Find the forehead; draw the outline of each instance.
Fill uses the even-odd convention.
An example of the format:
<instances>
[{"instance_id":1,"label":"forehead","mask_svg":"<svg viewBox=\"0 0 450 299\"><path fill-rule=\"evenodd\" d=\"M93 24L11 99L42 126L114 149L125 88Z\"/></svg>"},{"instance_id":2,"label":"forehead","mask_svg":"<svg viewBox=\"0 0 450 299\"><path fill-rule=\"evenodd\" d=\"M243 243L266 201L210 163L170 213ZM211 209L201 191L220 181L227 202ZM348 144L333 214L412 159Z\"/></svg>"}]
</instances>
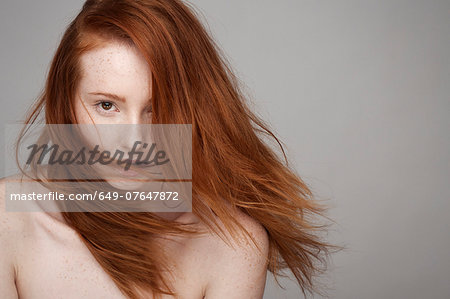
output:
<instances>
[{"instance_id":1,"label":"forehead","mask_svg":"<svg viewBox=\"0 0 450 299\"><path fill-rule=\"evenodd\" d=\"M114 41L104 43L101 47L94 48L84 53L80 56L81 79L80 84L80 88L85 89L93 89L122 94L125 96L131 92L139 91L142 93L150 94L151 88L151 71L145 59L137 49L136 47Z\"/></svg>"}]
</instances>

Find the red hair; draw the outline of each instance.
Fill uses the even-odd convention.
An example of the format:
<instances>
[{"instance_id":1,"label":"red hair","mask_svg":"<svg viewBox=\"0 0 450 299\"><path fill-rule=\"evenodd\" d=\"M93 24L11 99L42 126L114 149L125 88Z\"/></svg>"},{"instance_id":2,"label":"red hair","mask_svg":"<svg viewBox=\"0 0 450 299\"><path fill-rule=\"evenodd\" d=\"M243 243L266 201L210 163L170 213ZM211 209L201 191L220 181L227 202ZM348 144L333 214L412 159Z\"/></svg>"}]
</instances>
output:
<instances>
[{"instance_id":1,"label":"red hair","mask_svg":"<svg viewBox=\"0 0 450 299\"><path fill-rule=\"evenodd\" d=\"M233 217L229 209L237 209L259 222L267 231L270 243L268 268L276 277L284 269L290 269L304 293L318 291L312 277L320 273L332 246L320 238L318 233L326 226L315 224L316 217L324 216L326 207L317 201L308 187L288 164L283 147L278 139L261 119L251 111L247 105L238 79L213 40L197 18L193 10L179 0L87 0L80 12L67 28L51 64L44 92L25 122L33 123L44 107L46 124L75 124L74 101L80 74L79 56L111 39L134 45L145 57L152 71L152 89L153 123L193 124L192 184L193 213L216 234L224 235L217 222L217 216L234 238L238 238L240 231L252 238L245 228ZM163 219L149 213L78 213L62 212L64 218L78 233L95 258L127 297L138 298L138 289L150 290L155 294L174 294L161 274L166 269L166 258L155 242L143 242L159 235L198 233L189 226ZM280 146L286 163L263 141L263 137L273 138Z\"/></svg>"}]
</instances>

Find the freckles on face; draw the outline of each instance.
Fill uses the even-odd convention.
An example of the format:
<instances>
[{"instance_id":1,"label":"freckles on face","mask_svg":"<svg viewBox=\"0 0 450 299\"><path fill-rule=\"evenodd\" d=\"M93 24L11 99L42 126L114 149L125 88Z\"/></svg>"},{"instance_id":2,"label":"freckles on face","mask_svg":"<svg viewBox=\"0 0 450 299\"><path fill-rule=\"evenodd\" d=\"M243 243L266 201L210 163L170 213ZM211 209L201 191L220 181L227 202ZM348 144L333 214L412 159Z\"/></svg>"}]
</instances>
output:
<instances>
[{"instance_id":1,"label":"freckles on face","mask_svg":"<svg viewBox=\"0 0 450 299\"><path fill-rule=\"evenodd\" d=\"M96 48L80 55L81 77L76 94L75 105L75 113L78 123L113 124L126 124L149 123L151 119L151 89L151 71L145 59L135 47L112 41L100 48Z\"/></svg>"}]
</instances>

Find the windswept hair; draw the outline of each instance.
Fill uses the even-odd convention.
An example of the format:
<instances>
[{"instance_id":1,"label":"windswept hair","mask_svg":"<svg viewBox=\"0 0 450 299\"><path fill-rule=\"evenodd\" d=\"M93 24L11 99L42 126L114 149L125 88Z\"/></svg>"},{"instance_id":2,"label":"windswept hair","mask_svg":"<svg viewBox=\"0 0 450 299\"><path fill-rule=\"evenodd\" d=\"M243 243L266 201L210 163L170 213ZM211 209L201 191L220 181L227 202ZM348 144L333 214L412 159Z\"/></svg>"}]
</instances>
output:
<instances>
[{"instance_id":1,"label":"windswept hair","mask_svg":"<svg viewBox=\"0 0 450 299\"><path fill-rule=\"evenodd\" d=\"M112 40L133 45L143 54L152 72L152 123L165 124L192 124L192 210L208 228L222 238L226 235L215 218L219 219L236 241L242 232L255 241L242 224L230 213L230 209L238 209L259 222L268 233L269 243L268 270L276 276L281 276L284 269L291 270L304 294L319 292L313 278L324 271L333 245L327 243L320 234L328 227L316 220L325 218L326 206L315 199L312 192L295 171L289 165L281 142L269 129L267 124L249 108L243 87L223 54L202 24L193 8L179 0L87 0L80 12L67 28L52 61L44 90L25 120L26 124L33 124L44 109L46 124L76 124L74 101L80 77L80 55ZM167 220L149 213L107 212L103 213L61 212L64 218L78 233L94 257L128 298L139 298L139 290L149 290L157 296L164 294L174 295L164 276L166 257L156 243L141 242L154 236L168 234L197 234L189 225ZM268 143L265 138L276 141L283 153L284 161Z\"/></svg>"}]
</instances>

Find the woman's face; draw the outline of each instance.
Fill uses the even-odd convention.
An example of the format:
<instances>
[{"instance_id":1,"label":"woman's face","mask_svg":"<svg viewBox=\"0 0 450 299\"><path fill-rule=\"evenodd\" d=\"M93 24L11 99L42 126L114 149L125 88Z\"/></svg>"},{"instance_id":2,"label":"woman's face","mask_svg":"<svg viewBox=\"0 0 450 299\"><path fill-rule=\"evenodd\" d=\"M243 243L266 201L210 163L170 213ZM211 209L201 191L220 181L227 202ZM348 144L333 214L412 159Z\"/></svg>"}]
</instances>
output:
<instances>
[{"instance_id":1,"label":"woman's face","mask_svg":"<svg viewBox=\"0 0 450 299\"><path fill-rule=\"evenodd\" d=\"M89 129L83 133L92 144L97 144L102 148L113 153L118 149L127 154L135 142L142 139L140 126L135 125L150 124L152 116L151 97L152 93L151 78L151 71L146 61L136 48L112 40L103 47L94 49L85 53L80 57L81 77L75 99L75 113L78 124L96 124L85 126ZM100 166L100 173L106 173L131 178L137 175L133 170L123 171L123 167L115 167L118 172L111 172L112 165Z\"/></svg>"},{"instance_id":2,"label":"woman's face","mask_svg":"<svg viewBox=\"0 0 450 299\"><path fill-rule=\"evenodd\" d=\"M101 48L94 49L83 54L80 58L82 77L79 83L75 106L75 112L78 123L113 124L141 124L150 123L152 110L151 103L151 71L144 58L135 47L131 47L117 42L111 41Z\"/></svg>"}]
</instances>

